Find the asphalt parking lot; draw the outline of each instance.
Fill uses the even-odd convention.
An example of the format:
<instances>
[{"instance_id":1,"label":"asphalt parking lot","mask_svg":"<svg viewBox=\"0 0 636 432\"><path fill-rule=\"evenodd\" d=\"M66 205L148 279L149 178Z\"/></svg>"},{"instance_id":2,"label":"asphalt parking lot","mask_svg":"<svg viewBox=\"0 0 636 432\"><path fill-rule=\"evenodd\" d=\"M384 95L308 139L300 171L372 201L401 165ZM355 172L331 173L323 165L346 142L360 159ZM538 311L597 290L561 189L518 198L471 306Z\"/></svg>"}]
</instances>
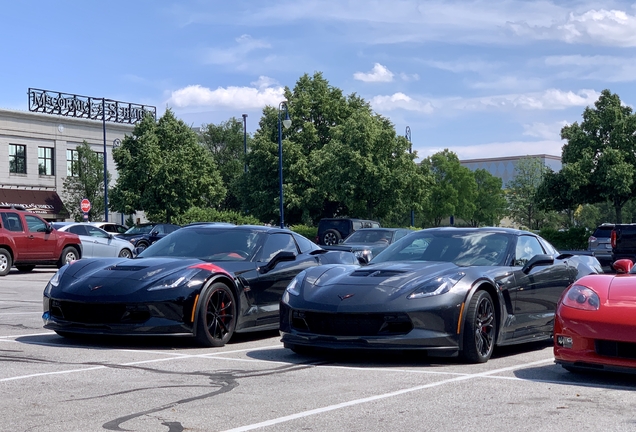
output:
<instances>
[{"instance_id":1,"label":"asphalt parking lot","mask_svg":"<svg viewBox=\"0 0 636 432\"><path fill-rule=\"evenodd\" d=\"M147 339L67 340L41 327L42 290L56 269L40 268L27 275L13 271L0 281L0 431L261 431L463 431L467 430L486 431L636 431L636 377L619 375L573 375L553 363L551 346L545 343L498 350L487 364L469 365L453 360L430 359L412 354L333 356L299 356L283 348L276 332L241 335L223 348L199 348L186 339L163 338Z\"/></svg>"}]
</instances>

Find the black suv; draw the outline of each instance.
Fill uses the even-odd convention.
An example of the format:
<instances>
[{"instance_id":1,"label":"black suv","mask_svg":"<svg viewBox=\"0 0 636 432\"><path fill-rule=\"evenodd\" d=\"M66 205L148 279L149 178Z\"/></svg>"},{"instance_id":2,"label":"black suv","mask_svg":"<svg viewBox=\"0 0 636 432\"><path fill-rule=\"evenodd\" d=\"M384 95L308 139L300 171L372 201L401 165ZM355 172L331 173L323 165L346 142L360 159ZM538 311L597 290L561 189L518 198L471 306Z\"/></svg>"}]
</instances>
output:
<instances>
[{"instance_id":1,"label":"black suv","mask_svg":"<svg viewBox=\"0 0 636 432\"><path fill-rule=\"evenodd\" d=\"M316 241L319 245L335 245L339 243L353 232L362 228L380 228L380 223L376 221L351 218L324 218L319 221L318 230Z\"/></svg>"},{"instance_id":2,"label":"black suv","mask_svg":"<svg viewBox=\"0 0 636 432\"><path fill-rule=\"evenodd\" d=\"M124 234L118 234L117 237L128 241L136 248L144 249L161 238L182 227L178 225L163 223L158 224L156 223L145 223L143 224L137 225L129 229Z\"/></svg>"}]
</instances>

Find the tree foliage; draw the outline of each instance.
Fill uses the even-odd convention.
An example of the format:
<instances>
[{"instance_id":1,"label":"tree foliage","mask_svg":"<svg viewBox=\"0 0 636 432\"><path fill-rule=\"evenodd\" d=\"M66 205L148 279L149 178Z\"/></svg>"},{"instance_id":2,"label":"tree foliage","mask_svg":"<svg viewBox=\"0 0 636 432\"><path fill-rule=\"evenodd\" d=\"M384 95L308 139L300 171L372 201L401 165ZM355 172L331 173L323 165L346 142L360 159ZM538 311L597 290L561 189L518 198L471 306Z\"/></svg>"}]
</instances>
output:
<instances>
[{"instance_id":1,"label":"tree foliage","mask_svg":"<svg viewBox=\"0 0 636 432\"><path fill-rule=\"evenodd\" d=\"M475 202L477 194L477 185L474 175L468 168L461 166L457 155L453 152L446 149L425 159L421 164L420 169L424 176L431 176L433 180L430 190L430 197L422 203L424 219L435 226L439 226L443 219L452 216L468 221L472 219L476 208Z\"/></svg>"},{"instance_id":2,"label":"tree foliage","mask_svg":"<svg viewBox=\"0 0 636 432\"><path fill-rule=\"evenodd\" d=\"M622 104L620 98L608 90L603 90L593 109L588 107L584 110L582 122L563 127L561 131L561 137L569 142L563 146L562 158L564 175L572 190L580 192L579 204L588 203L611 202L614 208L617 222L622 222L622 208L630 198L636 194L636 119L631 108Z\"/></svg>"},{"instance_id":3,"label":"tree foliage","mask_svg":"<svg viewBox=\"0 0 636 432\"><path fill-rule=\"evenodd\" d=\"M478 169L473 172L476 184L475 210L471 219L471 225L476 226L484 225L489 226L497 226L507 211L507 203L504 192L502 188L502 179L491 174L487 171L483 169Z\"/></svg>"},{"instance_id":4,"label":"tree foliage","mask_svg":"<svg viewBox=\"0 0 636 432\"><path fill-rule=\"evenodd\" d=\"M85 140L83 143L76 148L78 159L72 162L72 172L78 174L75 176L67 176L64 181L63 188L64 205L74 220L79 221L83 220L83 213L80 208L80 202L85 198L91 202L91 209L88 213L89 220L94 221L103 221L105 212L104 205L104 162ZM110 173L106 174L110 184Z\"/></svg>"},{"instance_id":5,"label":"tree foliage","mask_svg":"<svg viewBox=\"0 0 636 432\"><path fill-rule=\"evenodd\" d=\"M220 210L226 210L241 211L241 205L238 198L239 194L240 180L245 170L246 164L244 143L250 146L251 138L244 134L244 127L242 121L234 117L228 120L219 124L209 124L203 125L199 138L201 143L210 153L217 166L223 182L227 189L227 193L224 200L220 205Z\"/></svg>"},{"instance_id":6,"label":"tree foliage","mask_svg":"<svg viewBox=\"0 0 636 432\"><path fill-rule=\"evenodd\" d=\"M112 207L121 213L131 213L137 211L145 211L149 220L171 222L174 218L184 213L191 207L202 207L217 206L224 198L226 191L212 157L199 143L195 132L181 120L177 120L170 109L156 122L151 116L147 116L135 126L132 136L126 136L120 147L114 150L113 154L119 173L117 183L112 192Z\"/></svg>"},{"instance_id":7,"label":"tree foliage","mask_svg":"<svg viewBox=\"0 0 636 432\"><path fill-rule=\"evenodd\" d=\"M539 207L537 192L542 181L546 168L539 158L527 157L519 160L515 168L515 177L507 184L507 195L510 217L516 222L523 226L533 229L540 229L545 216L545 214Z\"/></svg>"}]
</instances>

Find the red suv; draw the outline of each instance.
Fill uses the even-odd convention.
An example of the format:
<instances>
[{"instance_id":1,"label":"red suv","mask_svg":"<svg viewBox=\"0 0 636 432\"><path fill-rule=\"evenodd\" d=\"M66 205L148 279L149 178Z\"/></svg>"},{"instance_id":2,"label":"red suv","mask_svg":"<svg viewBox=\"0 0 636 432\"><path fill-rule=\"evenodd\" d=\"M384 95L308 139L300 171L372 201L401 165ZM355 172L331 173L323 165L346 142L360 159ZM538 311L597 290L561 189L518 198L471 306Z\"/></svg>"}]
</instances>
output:
<instances>
[{"instance_id":1,"label":"red suv","mask_svg":"<svg viewBox=\"0 0 636 432\"><path fill-rule=\"evenodd\" d=\"M13 265L21 272L29 272L37 265L56 265L60 267L71 261L81 259L82 249L79 237L75 234L54 230L49 223L37 215L20 209L14 206L7 207L3 205L0 209L0 276L7 275Z\"/></svg>"}]
</instances>

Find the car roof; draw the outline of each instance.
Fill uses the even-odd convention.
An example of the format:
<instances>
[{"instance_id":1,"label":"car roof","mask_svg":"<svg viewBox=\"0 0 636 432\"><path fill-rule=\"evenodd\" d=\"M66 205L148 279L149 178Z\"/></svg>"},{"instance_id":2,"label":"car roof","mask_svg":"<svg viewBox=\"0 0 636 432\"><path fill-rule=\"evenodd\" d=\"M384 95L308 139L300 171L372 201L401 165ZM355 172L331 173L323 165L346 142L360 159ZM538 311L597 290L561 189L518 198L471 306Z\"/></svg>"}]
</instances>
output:
<instances>
[{"instance_id":1,"label":"car roof","mask_svg":"<svg viewBox=\"0 0 636 432\"><path fill-rule=\"evenodd\" d=\"M504 233L514 235L532 235L536 236L536 234L529 231L516 229L512 228L494 227L436 227L432 228L429 228L413 232L444 232L453 231L465 233L468 232L481 232Z\"/></svg>"},{"instance_id":2,"label":"car roof","mask_svg":"<svg viewBox=\"0 0 636 432\"><path fill-rule=\"evenodd\" d=\"M211 229L223 229L242 230L246 230L264 232L283 232L287 233L298 234L288 229L283 229L279 227L274 227L259 225L236 225L228 223L202 223L193 223L185 226L180 229L202 228Z\"/></svg>"}]
</instances>

